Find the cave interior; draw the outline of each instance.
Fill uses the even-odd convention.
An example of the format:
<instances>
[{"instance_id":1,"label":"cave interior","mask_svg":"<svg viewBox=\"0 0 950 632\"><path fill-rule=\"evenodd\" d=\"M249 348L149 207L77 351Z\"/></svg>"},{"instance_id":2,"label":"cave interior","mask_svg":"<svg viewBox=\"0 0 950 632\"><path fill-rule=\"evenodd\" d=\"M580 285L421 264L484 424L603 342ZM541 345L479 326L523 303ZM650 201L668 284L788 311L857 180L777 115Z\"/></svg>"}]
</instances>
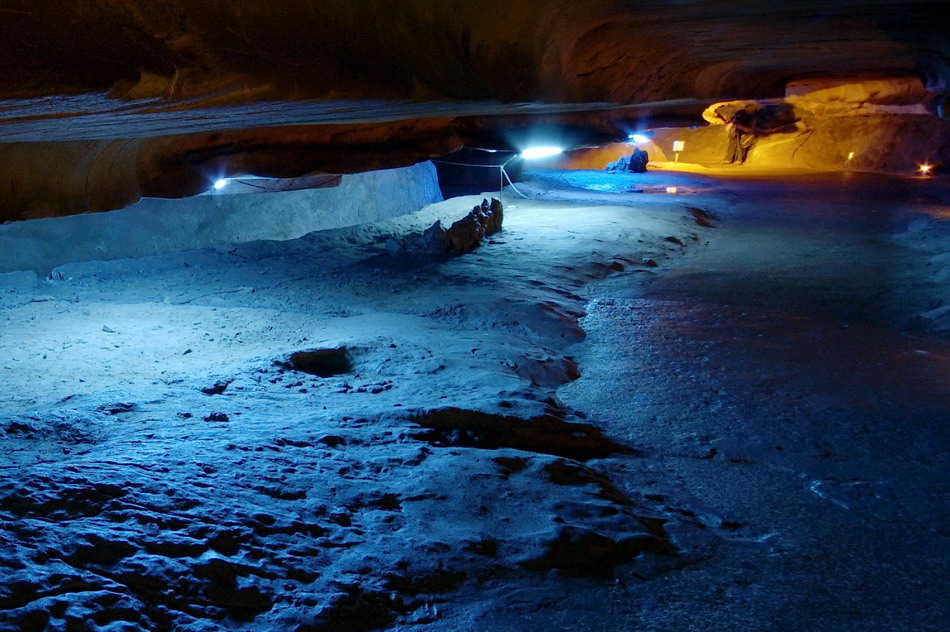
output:
<instances>
[{"instance_id":1,"label":"cave interior","mask_svg":"<svg viewBox=\"0 0 950 632\"><path fill-rule=\"evenodd\" d=\"M944 1L565 0L368 1L0 0L0 373L6 386L0 405L0 630L292 630L299 632L406 630L938 629L949 614L946 513L950 355L950 186L950 50Z\"/></svg>"}]
</instances>

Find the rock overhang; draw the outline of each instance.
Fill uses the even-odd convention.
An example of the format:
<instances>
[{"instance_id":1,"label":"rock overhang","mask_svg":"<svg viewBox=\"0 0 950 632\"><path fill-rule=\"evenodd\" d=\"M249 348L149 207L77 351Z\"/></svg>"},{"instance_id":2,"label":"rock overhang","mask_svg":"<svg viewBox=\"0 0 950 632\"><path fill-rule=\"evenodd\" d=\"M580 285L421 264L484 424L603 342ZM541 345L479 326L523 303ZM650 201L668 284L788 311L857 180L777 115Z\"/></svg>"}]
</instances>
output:
<instances>
[{"instance_id":1,"label":"rock overhang","mask_svg":"<svg viewBox=\"0 0 950 632\"><path fill-rule=\"evenodd\" d=\"M428 0L389 3L289 1L285 2L79 1L67 5L6 0L0 64L5 77L0 94L0 197L3 221L120 208L143 196L183 197L207 188L215 177L247 173L288 178L313 173L347 173L401 166L449 153L466 144L506 145L536 126L568 129L576 146L622 137L632 126L700 123L702 111L713 101L738 98L781 98L789 85L811 80L878 79L895 82L914 80L923 88L918 100L933 113L940 112L950 84L950 51L940 18L940 2L848 2L831 7L814 0L799 0L778 6L749 0L722 2L658 2L646 7L616 0L473 2L461 6Z\"/></svg>"}]
</instances>

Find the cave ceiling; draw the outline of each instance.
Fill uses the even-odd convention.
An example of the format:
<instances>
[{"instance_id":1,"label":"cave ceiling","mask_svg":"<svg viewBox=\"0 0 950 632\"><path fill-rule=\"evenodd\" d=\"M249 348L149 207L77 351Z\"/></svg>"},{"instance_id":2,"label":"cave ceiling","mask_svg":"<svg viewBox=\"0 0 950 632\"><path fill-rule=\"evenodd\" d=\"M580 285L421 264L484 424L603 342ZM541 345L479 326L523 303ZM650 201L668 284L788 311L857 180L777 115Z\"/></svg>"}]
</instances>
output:
<instances>
[{"instance_id":1,"label":"cave ceiling","mask_svg":"<svg viewBox=\"0 0 950 632\"><path fill-rule=\"evenodd\" d=\"M917 78L921 82L923 98L936 103L950 95L950 45L944 15L946 0L909 2L868 0L709 1L531 0L453 2L444 0L74 0L70 1L0 0L0 221L123 208L143 196L182 197L206 190L215 177L243 173L289 178L311 173L349 173L404 165L453 152L468 143L504 145L535 127L569 130L571 144L596 142L645 124L698 124L708 103L729 99L782 98L787 83L807 79Z\"/></svg>"}]
</instances>

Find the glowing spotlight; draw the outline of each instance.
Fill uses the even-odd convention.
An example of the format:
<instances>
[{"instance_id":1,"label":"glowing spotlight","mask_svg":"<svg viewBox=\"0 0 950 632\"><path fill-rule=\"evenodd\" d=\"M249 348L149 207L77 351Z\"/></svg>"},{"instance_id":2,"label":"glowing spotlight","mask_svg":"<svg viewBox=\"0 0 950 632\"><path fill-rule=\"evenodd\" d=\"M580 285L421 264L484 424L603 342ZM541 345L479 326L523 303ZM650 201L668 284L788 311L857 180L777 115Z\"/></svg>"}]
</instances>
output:
<instances>
[{"instance_id":1,"label":"glowing spotlight","mask_svg":"<svg viewBox=\"0 0 950 632\"><path fill-rule=\"evenodd\" d=\"M229 182L228 178L223 178L215 181L213 186L215 190L220 190L227 186Z\"/></svg>"},{"instance_id":2,"label":"glowing spotlight","mask_svg":"<svg viewBox=\"0 0 950 632\"><path fill-rule=\"evenodd\" d=\"M649 142L649 138L645 135L637 133L633 133L628 136L628 140L636 144L644 144Z\"/></svg>"},{"instance_id":3,"label":"glowing spotlight","mask_svg":"<svg viewBox=\"0 0 950 632\"><path fill-rule=\"evenodd\" d=\"M848 153L847 159L848 161L852 161L855 155L855 151L854 153L853 151Z\"/></svg>"},{"instance_id":4,"label":"glowing spotlight","mask_svg":"<svg viewBox=\"0 0 950 632\"><path fill-rule=\"evenodd\" d=\"M666 193L671 194L677 194L678 192L678 188L674 186L670 186L666 187Z\"/></svg>"},{"instance_id":5,"label":"glowing spotlight","mask_svg":"<svg viewBox=\"0 0 950 632\"><path fill-rule=\"evenodd\" d=\"M926 176L931 174L933 170L933 165L924 163L919 165L918 170L920 174Z\"/></svg>"},{"instance_id":6,"label":"glowing spotlight","mask_svg":"<svg viewBox=\"0 0 950 632\"><path fill-rule=\"evenodd\" d=\"M554 156L563 153L563 148L552 146L540 146L526 149L521 152L520 156L524 159L528 160Z\"/></svg>"}]
</instances>

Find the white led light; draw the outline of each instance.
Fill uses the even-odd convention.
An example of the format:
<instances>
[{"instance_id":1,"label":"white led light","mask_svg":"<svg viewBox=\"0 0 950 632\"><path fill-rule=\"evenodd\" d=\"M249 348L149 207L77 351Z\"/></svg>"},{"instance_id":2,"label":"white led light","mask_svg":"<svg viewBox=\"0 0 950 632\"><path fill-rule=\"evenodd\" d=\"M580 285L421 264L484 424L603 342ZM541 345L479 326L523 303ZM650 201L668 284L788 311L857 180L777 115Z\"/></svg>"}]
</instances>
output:
<instances>
[{"instance_id":1,"label":"white led light","mask_svg":"<svg viewBox=\"0 0 950 632\"><path fill-rule=\"evenodd\" d=\"M534 147L526 149L521 152L521 157L528 160L553 156L563 153L563 148L552 146L543 146L539 147Z\"/></svg>"},{"instance_id":2,"label":"white led light","mask_svg":"<svg viewBox=\"0 0 950 632\"><path fill-rule=\"evenodd\" d=\"M642 134L635 133L629 135L628 138L631 141L636 144L644 144L649 142L649 138Z\"/></svg>"},{"instance_id":3,"label":"white led light","mask_svg":"<svg viewBox=\"0 0 950 632\"><path fill-rule=\"evenodd\" d=\"M215 190L219 190L224 188L228 183L229 182L227 178L223 178L215 181L213 186Z\"/></svg>"}]
</instances>

